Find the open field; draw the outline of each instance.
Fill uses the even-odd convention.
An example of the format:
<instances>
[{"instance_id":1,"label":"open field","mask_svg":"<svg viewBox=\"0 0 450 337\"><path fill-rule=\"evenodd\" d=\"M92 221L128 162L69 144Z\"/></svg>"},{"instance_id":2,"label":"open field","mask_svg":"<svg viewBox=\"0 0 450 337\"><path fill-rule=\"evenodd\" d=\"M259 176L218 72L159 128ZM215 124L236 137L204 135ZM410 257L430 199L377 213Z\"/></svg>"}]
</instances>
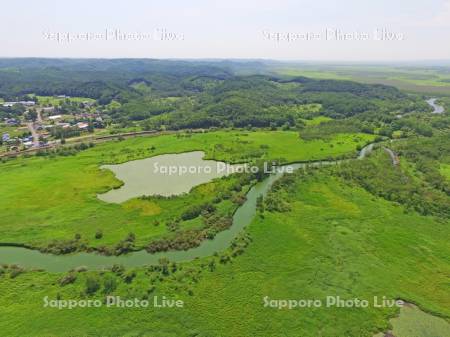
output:
<instances>
[{"instance_id":1,"label":"open field","mask_svg":"<svg viewBox=\"0 0 450 337\"><path fill-rule=\"evenodd\" d=\"M303 69L297 68L287 68L274 69L277 74L289 76L302 76L314 78L319 79L328 79L345 80L349 80L351 76L346 76L337 72L328 71L312 70Z\"/></svg>"},{"instance_id":2,"label":"open field","mask_svg":"<svg viewBox=\"0 0 450 337\"><path fill-rule=\"evenodd\" d=\"M275 73L288 76L303 76L320 79L351 80L366 83L376 83L394 86L402 90L419 93L450 96L450 73L437 68L429 67L405 67L379 66L372 66L368 65L362 66L331 65L327 66L298 65L296 68L291 65L273 69Z\"/></svg>"},{"instance_id":3,"label":"open field","mask_svg":"<svg viewBox=\"0 0 450 337\"><path fill-rule=\"evenodd\" d=\"M78 103L88 102L92 103L96 101L95 100L90 98L82 97L69 97L65 98L52 96L41 96L35 95L38 100L39 104L44 105L58 106L62 103L67 100L71 102Z\"/></svg>"},{"instance_id":4,"label":"open field","mask_svg":"<svg viewBox=\"0 0 450 337\"><path fill-rule=\"evenodd\" d=\"M309 120L305 119L302 121L304 122L306 126L315 126L323 122L326 122L332 120L331 118L324 116L320 116Z\"/></svg>"},{"instance_id":5,"label":"open field","mask_svg":"<svg viewBox=\"0 0 450 337\"><path fill-rule=\"evenodd\" d=\"M29 130L25 127L20 127L12 126L0 125L0 135L7 133L11 136L9 137L14 137L22 135L22 134L27 132Z\"/></svg>"},{"instance_id":6,"label":"open field","mask_svg":"<svg viewBox=\"0 0 450 337\"><path fill-rule=\"evenodd\" d=\"M100 165L119 163L166 153L177 153L196 150L205 150L207 158L233 162L243 162L259 158L267 160L280 159L285 162L325 159L348 153L356 153L356 147L366 144L374 138L370 135L337 135L330 141L302 141L296 132L213 132L201 134L170 135L157 137L143 137L105 143L71 156L21 158L1 163L0 188L0 207L3 211L0 215L2 242L25 243L41 247L46 245L52 240L71 240L79 233L83 241L90 247L109 246L122 240L132 231L136 236L136 246L141 247L150 241L168 233L166 224L190 205L204 203L214 198L218 192L235 183L232 178L200 186L192 193L175 198L167 199L152 198L148 200L133 199L123 204L109 204L98 200L96 195L121 185L110 171L100 170ZM194 220L182 224L182 228L196 227L200 224ZM104 234L101 239L93 239L97 230L101 230ZM233 206L224 202L224 212L231 212ZM153 225L157 220L161 225Z\"/></svg>"},{"instance_id":7,"label":"open field","mask_svg":"<svg viewBox=\"0 0 450 337\"><path fill-rule=\"evenodd\" d=\"M247 230L252 239L244 254L227 263L219 263L219 256L178 265L177 269L164 276L161 272L140 269L130 285L113 273L78 273L75 283L62 287L57 284L61 275L42 272L27 272L12 279L7 276L0 277L0 315L8 317L8 322L0 321L1 332L9 336L24 336L33 330L33 336L71 336L75 335L130 336L272 336L369 336L388 329L388 320L400 311L394 308L373 308L374 297L399 298L416 303L421 309L449 317L450 299L448 292L449 248L446 239L449 233L449 223L407 212L404 208L376 197L361 189L347 184L325 173L306 176L301 175L274 193L291 206L290 211L281 212L266 212L256 218ZM151 308L136 309L124 308L110 308L68 309L43 308L43 297L69 299L78 298L84 291L87 277L99 279L101 289L89 299L103 299L104 279L111 278L116 279L117 287L112 294L128 298L151 298L155 295L185 300L184 308L165 309ZM280 309L264 306L266 295L270 299L316 299L325 300L326 296L339 296L344 299L367 299L370 303L369 308L341 308L331 307ZM210 271L206 264L216 260L214 271ZM20 291L20 300L15 296Z\"/></svg>"}]
</instances>

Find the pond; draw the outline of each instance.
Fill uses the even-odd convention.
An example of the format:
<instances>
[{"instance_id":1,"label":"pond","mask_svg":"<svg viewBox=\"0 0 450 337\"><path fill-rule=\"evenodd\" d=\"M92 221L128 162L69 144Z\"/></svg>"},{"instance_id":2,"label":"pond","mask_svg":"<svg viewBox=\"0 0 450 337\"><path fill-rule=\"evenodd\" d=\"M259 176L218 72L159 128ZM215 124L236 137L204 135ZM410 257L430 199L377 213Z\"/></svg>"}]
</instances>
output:
<instances>
[{"instance_id":1,"label":"pond","mask_svg":"<svg viewBox=\"0 0 450 337\"><path fill-rule=\"evenodd\" d=\"M140 160L136 160L116 165L104 165L100 168L110 170L114 173L116 177L124 183L120 188L111 190L103 194L97 195L100 200L111 203L121 203L133 198L144 196L152 196L156 195L167 196L179 195L183 193L187 193L194 187L209 182L214 179L219 178L232 173L244 165L232 165L212 160L204 160L205 153L201 151L194 151L177 154L166 154Z\"/></svg>"},{"instance_id":2,"label":"pond","mask_svg":"<svg viewBox=\"0 0 450 337\"><path fill-rule=\"evenodd\" d=\"M450 323L444 319L425 312L413 304L405 303L401 308L398 316L390 320L392 326L392 330L382 333L377 334L373 337L413 337L411 336L420 337L437 337L450 336Z\"/></svg>"}]
</instances>

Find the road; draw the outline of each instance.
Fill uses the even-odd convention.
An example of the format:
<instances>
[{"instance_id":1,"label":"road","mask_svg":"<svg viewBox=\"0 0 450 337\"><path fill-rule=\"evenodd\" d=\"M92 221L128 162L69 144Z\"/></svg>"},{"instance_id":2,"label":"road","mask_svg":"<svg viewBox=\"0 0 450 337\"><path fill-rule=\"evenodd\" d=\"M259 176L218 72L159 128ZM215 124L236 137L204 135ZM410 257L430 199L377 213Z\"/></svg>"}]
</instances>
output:
<instances>
[{"instance_id":1,"label":"road","mask_svg":"<svg viewBox=\"0 0 450 337\"><path fill-rule=\"evenodd\" d=\"M39 135L36 130L33 122L29 122L28 124L27 122L27 126L31 133L33 138L33 147L39 148Z\"/></svg>"},{"instance_id":2,"label":"road","mask_svg":"<svg viewBox=\"0 0 450 337\"><path fill-rule=\"evenodd\" d=\"M38 109L36 110L37 112L37 122L40 124L44 123L43 122L42 115L41 113L42 109Z\"/></svg>"}]
</instances>

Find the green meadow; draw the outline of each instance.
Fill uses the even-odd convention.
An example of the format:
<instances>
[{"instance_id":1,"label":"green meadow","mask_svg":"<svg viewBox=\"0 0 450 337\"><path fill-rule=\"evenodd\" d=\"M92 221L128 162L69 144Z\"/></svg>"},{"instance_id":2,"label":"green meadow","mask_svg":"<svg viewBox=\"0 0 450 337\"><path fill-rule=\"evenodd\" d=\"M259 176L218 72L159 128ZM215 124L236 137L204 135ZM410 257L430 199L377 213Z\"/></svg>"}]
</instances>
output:
<instances>
[{"instance_id":1,"label":"green meadow","mask_svg":"<svg viewBox=\"0 0 450 337\"><path fill-rule=\"evenodd\" d=\"M135 247L140 248L153 240L168 234L167 224L189 207L210 202L220 191L229 189L238 180L237 176L219 180L196 187L191 193L168 199L155 198L133 199L121 204L111 204L100 201L96 195L121 186L111 171L99 169L102 164L115 164L162 154L201 150L205 151L207 158L231 162L246 162L257 159L291 162L334 158L347 154L356 156L356 149L371 141L374 136L362 134L340 134L328 141L302 141L296 132L259 132L219 132L142 137L104 143L70 156L49 156L13 159L0 164L0 217L2 242L27 244L36 247L45 247L53 240L70 240L77 236L89 247L111 246L126 238L130 232L136 235ZM196 228L201 225L200 221L192 220L181 223L181 229ZM234 205L225 201L220 206L225 214L232 212ZM102 238L94 238L97 231L103 232Z\"/></svg>"},{"instance_id":2,"label":"green meadow","mask_svg":"<svg viewBox=\"0 0 450 337\"><path fill-rule=\"evenodd\" d=\"M331 121L332 119L328 117L324 116L319 116L309 120L305 119L302 121L304 122L306 126L314 126L318 125L323 122Z\"/></svg>"},{"instance_id":3,"label":"green meadow","mask_svg":"<svg viewBox=\"0 0 450 337\"><path fill-rule=\"evenodd\" d=\"M446 177L450 180L450 164L441 164L440 171L442 175Z\"/></svg>"},{"instance_id":4,"label":"green meadow","mask_svg":"<svg viewBox=\"0 0 450 337\"><path fill-rule=\"evenodd\" d=\"M28 130L25 126L24 128L12 126L1 125L0 128L0 135L4 135L2 134L7 133L11 136L9 137L16 137L21 135L24 133L28 132Z\"/></svg>"},{"instance_id":5,"label":"green meadow","mask_svg":"<svg viewBox=\"0 0 450 337\"><path fill-rule=\"evenodd\" d=\"M221 259L227 252L207 258L177 265L166 273L149 268L135 270L135 277L127 283L114 272L78 272L74 282L64 286L58 285L64 275L41 272L25 272L13 278L6 273L0 279L0 315L9 319L0 321L0 330L6 336L26 336L33 332L33 336L234 336L290 336L294 337L341 336L370 337L381 331L390 329L389 319L399 314L399 308L373 308L373 297L400 298L417 304L423 311L439 315L448 321L450 304L448 285L450 247L448 246L449 222L407 211L401 206L376 197L359 187L350 185L327 170L304 175L300 173L272 192L272 196L284 201L290 207L283 211L261 211L246 231L251 240L244 253L227 260ZM153 299L155 295L184 300L184 308L80 308L69 310L43 307L43 298L48 295L50 299L104 299L106 293L127 298ZM318 299L324 301L327 296L339 296L343 299L366 299L372 304L365 308L326 307L285 309L265 306L265 299ZM99 288L93 295L85 295L87 278L98 280ZM448 326L442 325L439 337L450 336ZM111 291L111 283L117 284Z\"/></svg>"},{"instance_id":6,"label":"green meadow","mask_svg":"<svg viewBox=\"0 0 450 337\"><path fill-rule=\"evenodd\" d=\"M68 97L66 98L54 96L42 96L36 95L36 99L37 98L40 105L44 105L59 106L59 105L67 100L71 102L78 103L89 102L94 104L95 100L90 98L82 97Z\"/></svg>"},{"instance_id":7,"label":"green meadow","mask_svg":"<svg viewBox=\"0 0 450 337\"><path fill-rule=\"evenodd\" d=\"M295 66L289 66L279 67L272 70L274 73L287 76L302 76L320 79L349 80L367 83L376 83L394 86L402 90L413 92L434 94L441 95L450 95L450 76L446 73L430 67L419 67L415 68L409 67L373 66L351 66L341 65L307 66L303 65Z\"/></svg>"}]
</instances>

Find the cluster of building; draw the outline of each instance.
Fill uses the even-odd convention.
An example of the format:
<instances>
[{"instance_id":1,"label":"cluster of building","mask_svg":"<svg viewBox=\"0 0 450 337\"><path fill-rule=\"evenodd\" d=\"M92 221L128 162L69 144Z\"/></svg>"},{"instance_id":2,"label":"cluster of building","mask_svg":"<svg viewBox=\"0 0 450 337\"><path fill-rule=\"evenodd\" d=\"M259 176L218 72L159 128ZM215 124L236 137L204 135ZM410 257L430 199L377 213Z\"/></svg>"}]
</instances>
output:
<instances>
[{"instance_id":1,"label":"cluster of building","mask_svg":"<svg viewBox=\"0 0 450 337\"><path fill-rule=\"evenodd\" d=\"M12 107L19 104L25 106L34 106L36 103L33 101L19 101L15 102L5 102L3 103L3 107Z\"/></svg>"},{"instance_id":2,"label":"cluster of building","mask_svg":"<svg viewBox=\"0 0 450 337\"><path fill-rule=\"evenodd\" d=\"M14 150L18 148L18 146L22 145L27 148L29 148L33 146L33 137L31 136L26 136L21 138L19 137L11 137L9 133L4 133L1 138L2 139L2 143L8 145Z\"/></svg>"},{"instance_id":3,"label":"cluster of building","mask_svg":"<svg viewBox=\"0 0 450 337\"><path fill-rule=\"evenodd\" d=\"M72 124L67 122L56 122L58 123L47 125L43 125L42 128L46 129L50 129L56 126L56 127L60 127L64 129L73 128L77 128L81 130L87 129L89 127L89 123L85 122L80 122Z\"/></svg>"},{"instance_id":4,"label":"cluster of building","mask_svg":"<svg viewBox=\"0 0 450 337\"><path fill-rule=\"evenodd\" d=\"M37 116L34 122L28 122L27 126L29 131L43 139L41 146L46 143L45 139L48 139L56 134L51 129L58 128L67 129L67 135L71 135L73 130L88 131L90 127L101 128L105 126L100 112L90 112L87 110L80 111L77 109L68 115L64 114L66 109L59 109L54 106L43 106L33 101L23 101L15 101L0 103L5 107L12 107L17 105L21 105L28 108L24 113L25 119L19 118L5 118L3 121L4 125L17 127L24 126L24 131L23 136L17 137L13 137L8 133L0 134L3 145L7 145L10 151L18 150L21 147L29 148L35 146L36 141L26 130L24 122L30 112L37 112ZM92 106L93 102L87 101L83 103L85 108ZM56 98L69 98L69 96L61 95Z\"/></svg>"},{"instance_id":5,"label":"cluster of building","mask_svg":"<svg viewBox=\"0 0 450 337\"><path fill-rule=\"evenodd\" d=\"M11 126L18 126L20 125L20 121L15 118L7 118L4 120L6 125Z\"/></svg>"},{"instance_id":6,"label":"cluster of building","mask_svg":"<svg viewBox=\"0 0 450 337\"><path fill-rule=\"evenodd\" d=\"M58 127L62 127L63 129L72 128L77 128L81 130L85 130L89 128L89 123L86 121L82 121L69 123L64 121L64 117L61 115L53 115L48 117L49 120L54 122L54 124L46 125L41 126L46 129L50 129L56 126ZM81 114L83 115L79 115L73 116L78 120L82 119L87 120L85 119L94 120L94 124L103 122L102 118L99 116L95 116L91 114Z\"/></svg>"}]
</instances>

